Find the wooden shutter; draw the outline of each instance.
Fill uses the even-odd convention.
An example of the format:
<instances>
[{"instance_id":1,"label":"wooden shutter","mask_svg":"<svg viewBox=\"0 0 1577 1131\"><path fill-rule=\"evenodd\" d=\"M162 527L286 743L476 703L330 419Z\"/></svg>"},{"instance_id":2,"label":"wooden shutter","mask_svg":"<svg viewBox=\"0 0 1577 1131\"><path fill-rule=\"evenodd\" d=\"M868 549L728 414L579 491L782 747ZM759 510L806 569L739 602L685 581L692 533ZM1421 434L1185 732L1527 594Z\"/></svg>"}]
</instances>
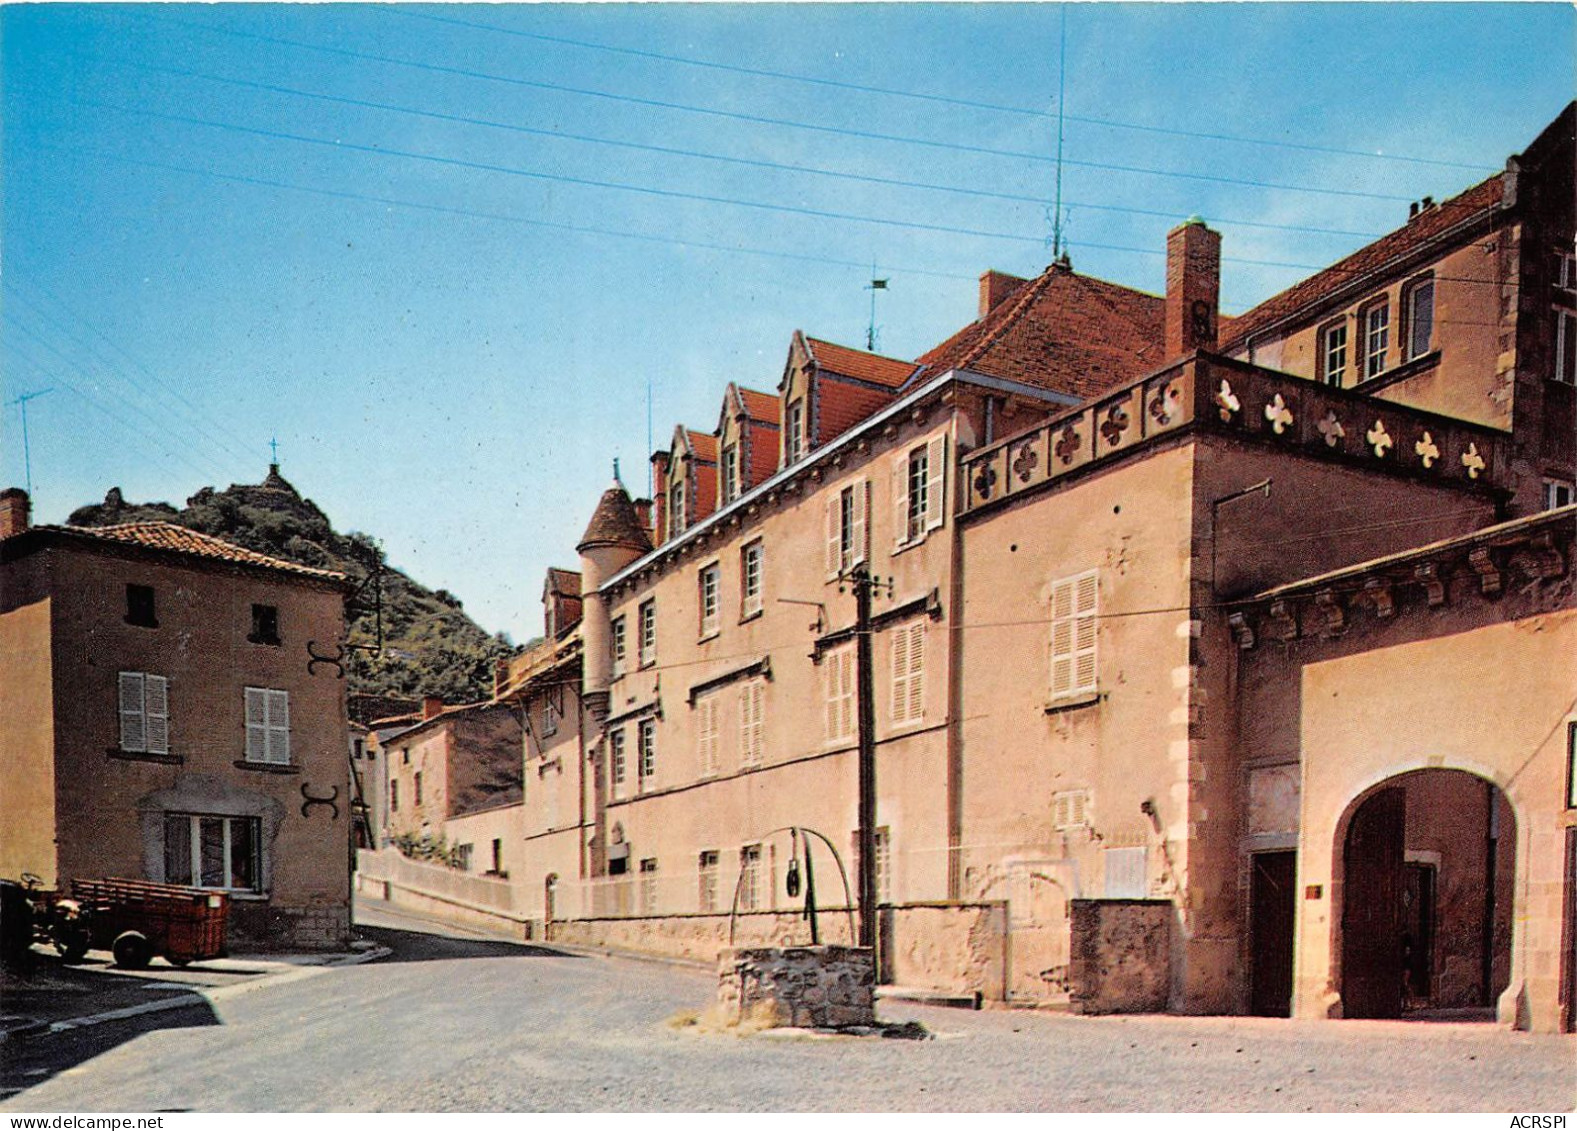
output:
<instances>
[{"instance_id":1,"label":"wooden shutter","mask_svg":"<svg viewBox=\"0 0 1577 1131\"><path fill-rule=\"evenodd\" d=\"M905 451L894 455L891 465L892 507L893 539L895 546L901 547L908 542L908 477L909 453Z\"/></svg>"},{"instance_id":2,"label":"wooden shutter","mask_svg":"<svg viewBox=\"0 0 1577 1131\"><path fill-rule=\"evenodd\" d=\"M940 435L929 440L926 447L927 469L927 485L925 527L927 531L938 528L943 525L945 514L946 454L946 435Z\"/></svg>"},{"instance_id":3,"label":"wooden shutter","mask_svg":"<svg viewBox=\"0 0 1577 1131\"><path fill-rule=\"evenodd\" d=\"M841 571L841 492L834 491L824 502L824 519L826 540L825 551L825 571L828 578L835 578Z\"/></svg>"},{"instance_id":4,"label":"wooden shutter","mask_svg":"<svg viewBox=\"0 0 1577 1131\"><path fill-rule=\"evenodd\" d=\"M1071 581L1065 580L1053 583L1051 606L1052 617L1050 647L1051 698L1055 699L1070 696L1073 686L1073 586Z\"/></svg>"},{"instance_id":5,"label":"wooden shutter","mask_svg":"<svg viewBox=\"0 0 1577 1131\"><path fill-rule=\"evenodd\" d=\"M119 680L120 749L129 752L144 752L147 748L147 743L144 708L144 674L136 672L120 672Z\"/></svg>"},{"instance_id":6,"label":"wooden shutter","mask_svg":"<svg viewBox=\"0 0 1577 1131\"><path fill-rule=\"evenodd\" d=\"M854 647L844 648L841 678L842 727L839 734L846 736L854 734L856 728L855 713L855 661L856 653Z\"/></svg>"},{"instance_id":7,"label":"wooden shutter","mask_svg":"<svg viewBox=\"0 0 1577 1131\"><path fill-rule=\"evenodd\" d=\"M716 695L701 698L697 703L697 712L698 742L702 775L715 775L718 770L718 704Z\"/></svg>"},{"instance_id":8,"label":"wooden shutter","mask_svg":"<svg viewBox=\"0 0 1577 1131\"><path fill-rule=\"evenodd\" d=\"M907 633L909 637L908 658L909 666L907 694L908 694L906 718L911 721L923 718L924 697L925 622L921 620L910 626Z\"/></svg>"},{"instance_id":9,"label":"wooden shutter","mask_svg":"<svg viewBox=\"0 0 1577 1131\"><path fill-rule=\"evenodd\" d=\"M250 761L265 761L267 752L267 693L262 688L245 688L246 759Z\"/></svg>"},{"instance_id":10,"label":"wooden shutter","mask_svg":"<svg viewBox=\"0 0 1577 1131\"><path fill-rule=\"evenodd\" d=\"M290 761L289 706L288 692L281 690L268 690L266 696L268 722L267 761L287 765Z\"/></svg>"},{"instance_id":11,"label":"wooden shutter","mask_svg":"<svg viewBox=\"0 0 1577 1131\"><path fill-rule=\"evenodd\" d=\"M169 754L167 677L144 675L144 714L146 749L149 753Z\"/></svg>"},{"instance_id":12,"label":"wooden shutter","mask_svg":"<svg viewBox=\"0 0 1577 1131\"><path fill-rule=\"evenodd\" d=\"M869 482L862 478L853 485L852 527L851 542L853 563L862 563L869 560L868 518L869 504Z\"/></svg>"},{"instance_id":13,"label":"wooden shutter","mask_svg":"<svg viewBox=\"0 0 1577 1131\"><path fill-rule=\"evenodd\" d=\"M840 672L842 661L842 652L834 651L825 655L826 703L825 731L827 740L835 739L840 736L839 721L840 716L839 695L841 681Z\"/></svg>"},{"instance_id":14,"label":"wooden shutter","mask_svg":"<svg viewBox=\"0 0 1577 1131\"><path fill-rule=\"evenodd\" d=\"M1096 573L1090 572L1075 579L1074 589L1075 619L1073 638L1074 649L1073 664L1074 692L1079 693L1093 693L1097 690L1098 592L1098 578Z\"/></svg>"},{"instance_id":15,"label":"wooden shutter","mask_svg":"<svg viewBox=\"0 0 1577 1131\"><path fill-rule=\"evenodd\" d=\"M892 694L891 717L894 723L907 720L909 669L909 632L907 626L903 626L892 632Z\"/></svg>"}]
</instances>

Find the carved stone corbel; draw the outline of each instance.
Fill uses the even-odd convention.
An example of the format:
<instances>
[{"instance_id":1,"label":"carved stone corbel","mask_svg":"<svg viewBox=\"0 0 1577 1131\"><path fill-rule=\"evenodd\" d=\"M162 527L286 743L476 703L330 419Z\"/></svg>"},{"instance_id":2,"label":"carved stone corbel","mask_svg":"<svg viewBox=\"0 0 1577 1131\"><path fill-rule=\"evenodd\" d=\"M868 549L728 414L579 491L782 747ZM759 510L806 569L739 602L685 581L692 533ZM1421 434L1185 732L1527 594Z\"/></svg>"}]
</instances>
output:
<instances>
[{"instance_id":1,"label":"carved stone corbel","mask_svg":"<svg viewBox=\"0 0 1577 1131\"><path fill-rule=\"evenodd\" d=\"M1324 619L1323 632L1328 637L1340 636L1346 629L1346 617L1340 596L1334 589L1323 589L1315 593L1314 602Z\"/></svg>"},{"instance_id":2,"label":"carved stone corbel","mask_svg":"<svg viewBox=\"0 0 1577 1131\"><path fill-rule=\"evenodd\" d=\"M1241 612L1234 612L1228 615L1228 623L1238 647L1244 651L1250 650L1255 646L1256 640L1252 625L1248 622L1246 615Z\"/></svg>"},{"instance_id":3,"label":"carved stone corbel","mask_svg":"<svg viewBox=\"0 0 1577 1131\"><path fill-rule=\"evenodd\" d=\"M1534 580L1540 580L1563 575L1567 566L1559 550L1555 545L1551 533L1546 532L1537 536L1513 555L1508 564Z\"/></svg>"},{"instance_id":4,"label":"carved stone corbel","mask_svg":"<svg viewBox=\"0 0 1577 1131\"><path fill-rule=\"evenodd\" d=\"M1486 596L1492 596L1501 592L1503 581L1502 574L1498 566L1494 563L1489 547L1481 546L1470 551L1468 558L1470 564L1479 577L1482 593Z\"/></svg>"},{"instance_id":5,"label":"carved stone corbel","mask_svg":"<svg viewBox=\"0 0 1577 1131\"><path fill-rule=\"evenodd\" d=\"M1276 601L1271 604L1264 627L1269 635L1283 642L1290 642L1299 636L1299 626L1293 611L1285 601Z\"/></svg>"},{"instance_id":6,"label":"carved stone corbel","mask_svg":"<svg viewBox=\"0 0 1577 1131\"><path fill-rule=\"evenodd\" d=\"M1376 615L1381 618L1388 618L1394 615L1395 608L1392 584L1388 578L1370 578L1365 581L1363 588L1363 597L1372 607Z\"/></svg>"},{"instance_id":7,"label":"carved stone corbel","mask_svg":"<svg viewBox=\"0 0 1577 1131\"><path fill-rule=\"evenodd\" d=\"M1424 562L1414 566L1414 580L1424 587L1429 607L1436 608L1445 604L1447 596L1446 584L1440 573L1439 562Z\"/></svg>"}]
</instances>

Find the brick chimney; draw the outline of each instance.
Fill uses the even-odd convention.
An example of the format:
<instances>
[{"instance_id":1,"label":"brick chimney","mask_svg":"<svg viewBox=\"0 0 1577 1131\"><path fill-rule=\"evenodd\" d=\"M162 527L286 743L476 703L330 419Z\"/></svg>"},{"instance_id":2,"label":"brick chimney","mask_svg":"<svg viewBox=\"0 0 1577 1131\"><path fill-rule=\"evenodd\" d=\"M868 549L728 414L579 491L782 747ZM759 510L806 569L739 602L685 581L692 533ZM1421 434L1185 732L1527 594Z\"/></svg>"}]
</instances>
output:
<instances>
[{"instance_id":1,"label":"brick chimney","mask_svg":"<svg viewBox=\"0 0 1577 1131\"><path fill-rule=\"evenodd\" d=\"M979 308L977 317L982 318L992 309L1024 285L1028 281L1022 278L993 270L988 270L979 277Z\"/></svg>"},{"instance_id":2,"label":"brick chimney","mask_svg":"<svg viewBox=\"0 0 1577 1131\"><path fill-rule=\"evenodd\" d=\"M1168 233L1166 287L1164 316L1165 358L1170 360L1198 349L1213 350L1217 340L1219 303L1220 257L1220 234L1207 227L1201 219L1193 217Z\"/></svg>"},{"instance_id":3,"label":"brick chimney","mask_svg":"<svg viewBox=\"0 0 1577 1131\"><path fill-rule=\"evenodd\" d=\"M30 528L30 500L28 494L22 489L13 487L0 492L0 540L23 533Z\"/></svg>"},{"instance_id":4,"label":"brick chimney","mask_svg":"<svg viewBox=\"0 0 1577 1131\"><path fill-rule=\"evenodd\" d=\"M654 513L653 508L654 504L652 499L642 498L633 500L633 504L639 522L655 543L656 536L653 518Z\"/></svg>"},{"instance_id":5,"label":"brick chimney","mask_svg":"<svg viewBox=\"0 0 1577 1131\"><path fill-rule=\"evenodd\" d=\"M445 705L442 697L432 696L423 696L422 701L422 707L421 711L423 721L429 720L442 713Z\"/></svg>"}]
</instances>

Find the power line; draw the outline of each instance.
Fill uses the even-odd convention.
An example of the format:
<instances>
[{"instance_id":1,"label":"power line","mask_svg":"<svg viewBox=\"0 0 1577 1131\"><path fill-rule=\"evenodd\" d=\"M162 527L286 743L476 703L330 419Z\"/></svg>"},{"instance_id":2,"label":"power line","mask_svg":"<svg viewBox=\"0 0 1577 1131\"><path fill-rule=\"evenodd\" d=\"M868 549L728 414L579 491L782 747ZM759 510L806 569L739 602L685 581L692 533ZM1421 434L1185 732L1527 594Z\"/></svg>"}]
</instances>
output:
<instances>
[{"instance_id":1,"label":"power line","mask_svg":"<svg viewBox=\"0 0 1577 1131\"><path fill-rule=\"evenodd\" d=\"M1047 163L1055 159L1045 154L949 142L730 111L523 78L411 60L227 28L138 12L117 14L172 24L201 32L229 36L364 60L538 89L761 124L780 126L836 135ZM1411 203L1411 197L1352 190L1297 185L1069 159L1065 163L1093 169L1334 196Z\"/></svg>"},{"instance_id":2,"label":"power line","mask_svg":"<svg viewBox=\"0 0 1577 1131\"><path fill-rule=\"evenodd\" d=\"M765 211L953 235L1037 244L1042 242L1039 237L951 226L770 203L557 174L419 152L309 136L215 120L42 93L39 97L55 97L72 104L139 116L324 147L336 150L413 160L531 179L630 192L664 198L735 206ZM1316 264L1223 257L1222 262L1305 271L1321 271ZM1092 250L1105 250L1165 256L1165 249L1132 247L1083 241L1080 246Z\"/></svg>"},{"instance_id":3,"label":"power line","mask_svg":"<svg viewBox=\"0 0 1577 1131\"><path fill-rule=\"evenodd\" d=\"M1041 118L1050 116L1043 109L1003 104L750 67L526 31L417 11L409 7L384 6L376 9L379 13L478 29L545 42L753 76L957 106ZM1105 127L1251 145L1489 172L1490 166L1405 155L1382 153L1220 133L1193 131L1112 119L1069 114L1066 120Z\"/></svg>"},{"instance_id":4,"label":"power line","mask_svg":"<svg viewBox=\"0 0 1577 1131\"><path fill-rule=\"evenodd\" d=\"M326 102L539 136L646 152L721 162L747 167L808 174L847 181L942 192L1042 206L1051 203L1042 197L991 190L860 174L814 166L741 157L683 148L636 142L456 114L253 81L192 70L73 52L69 53L89 61ZM1214 222L1253 228L1348 237L1374 238L1384 233L1286 224L1213 216ZM1178 212L1072 200L1066 206L1176 220Z\"/></svg>"},{"instance_id":5,"label":"power line","mask_svg":"<svg viewBox=\"0 0 1577 1131\"><path fill-rule=\"evenodd\" d=\"M137 390L153 397L152 393L121 366L107 357L91 344L73 333L39 305L23 295L13 293L13 298L30 308L58 333L62 334ZM246 456L244 441L241 448L234 448L226 441L217 437L210 423L204 419L202 411L176 389L144 370L146 376L186 408L192 416L185 423L218 448L233 456ZM63 309L67 309L63 303L39 284L30 282L35 289L48 296ZM73 315L83 325L104 341L111 342L107 337L80 317ZM15 279L7 276L5 284L14 284Z\"/></svg>"},{"instance_id":6,"label":"power line","mask_svg":"<svg viewBox=\"0 0 1577 1131\"><path fill-rule=\"evenodd\" d=\"M173 449L166 441L151 433L102 404L57 370L42 364L13 340L6 343L6 348L27 362L42 375L59 382L86 402L122 427L149 442L163 462L163 457L177 458L203 478L209 478L211 473L203 469L189 459L177 449ZM36 339L47 348L49 343ZM27 328L18 326L25 332Z\"/></svg>"}]
</instances>

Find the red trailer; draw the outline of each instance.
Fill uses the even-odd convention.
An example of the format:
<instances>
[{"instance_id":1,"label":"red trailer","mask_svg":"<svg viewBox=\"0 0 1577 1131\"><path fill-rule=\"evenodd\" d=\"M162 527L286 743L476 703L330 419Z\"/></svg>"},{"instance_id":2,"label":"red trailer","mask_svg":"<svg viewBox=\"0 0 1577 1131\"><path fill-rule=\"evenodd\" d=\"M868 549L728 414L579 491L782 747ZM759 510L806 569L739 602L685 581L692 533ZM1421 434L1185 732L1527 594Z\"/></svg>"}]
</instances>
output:
<instances>
[{"instance_id":1,"label":"red trailer","mask_svg":"<svg viewBox=\"0 0 1577 1131\"><path fill-rule=\"evenodd\" d=\"M73 880L73 894L83 907L95 947L111 949L117 965L128 968L145 968L153 957L161 955L173 965L182 966L194 961L224 955L229 898L227 893L129 879Z\"/></svg>"}]
</instances>

